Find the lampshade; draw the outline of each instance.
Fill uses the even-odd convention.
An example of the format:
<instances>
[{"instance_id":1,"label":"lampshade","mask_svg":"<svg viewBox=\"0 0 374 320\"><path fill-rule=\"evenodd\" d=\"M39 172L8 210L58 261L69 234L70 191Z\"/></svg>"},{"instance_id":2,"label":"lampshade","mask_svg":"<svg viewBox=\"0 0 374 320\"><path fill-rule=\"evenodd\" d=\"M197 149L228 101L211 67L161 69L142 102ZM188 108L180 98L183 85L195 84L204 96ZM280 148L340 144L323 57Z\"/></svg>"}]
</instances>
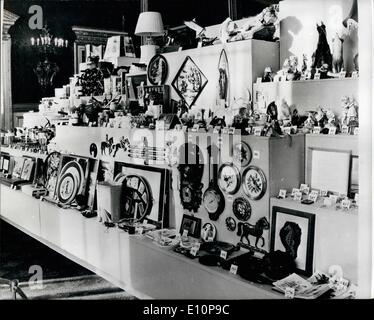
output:
<instances>
[{"instance_id":1,"label":"lampshade","mask_svg":"<svg viewBox=\"0 0 374 320\"><path fill-rule=\"evenodd\" d=\"M161 14L158 12L147 11L149 12L143 12L139 15L136 27L135 34L135 35L142 36L150 37L153 36L160 36L164 34L164 29Z\"/></svg>"}]
</instances>

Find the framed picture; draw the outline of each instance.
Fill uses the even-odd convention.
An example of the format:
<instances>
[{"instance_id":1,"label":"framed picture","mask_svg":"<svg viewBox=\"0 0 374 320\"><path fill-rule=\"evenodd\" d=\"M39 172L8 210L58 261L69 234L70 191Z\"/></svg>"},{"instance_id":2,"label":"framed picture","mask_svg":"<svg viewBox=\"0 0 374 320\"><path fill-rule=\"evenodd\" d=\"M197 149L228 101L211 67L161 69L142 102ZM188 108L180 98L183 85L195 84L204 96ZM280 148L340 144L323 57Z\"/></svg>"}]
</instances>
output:
<instances>
[{"instance_id":1,"label":"framed picture","mask_svg":"<svg viewBox=\"0 0 374 320\"><path fill-rule=\"evenodd\" d=\"M276 251L278 250L289 253L295 260L298 273L308 276L313 273L313 260L314 244L315 222L315 216L314 214L278 207L273 207L272 213L271 234L271 251Z\"/></svg>"},{"instance_id":2,"label":"framed picture","mask_svg":"<svg viewBox=\"0 0 374 320\"><path fill-rule=\"evenodd\" d=\"M202 219L185 214L184 213L181 223L180 230L180 234L183 234L184 230L188 230L188 234L186 235L196 238L200 238L201 230L201 220Z\"/></svg>"},{"instance_id":3,"label":"framed picture","mask_svg":"<svg viewBox=\"0 0 374 320\"><path fill-rule=\"evenodd\" d=\"M123 214L127 216L134 211L142 211L142 206L147 207L147 213L145 217L149 222L163 228L168 227L168 214L168 191L170 187L169 180L169 171L166 169L141 165L132 164L120 162L114 162L114 183L127 183L126 188L133 193L135 198L139 199L137 206L137 208L134 207L137 201L133 201L131 202L127 195L124 194L123 202L124 210ZM128 205L135 208L126 209L127 204Z\"/></svg>"},{"instance_id":4,"label":"framed picture","mask_svg":"<svg viewBox=\"0 0 374 320\"><path fill-rule=\"evenodd\" d=\"M25 159L26 158L20 157L14 157L14 165L12 175L13 178L21 178L22 170Z\"/></svg>"},{"instance_id":5,"label":"framed picture","mask_svg":"<svg viewBox=\"0 0 374 320\"><path fill-rule=\"evenodd\" d=\"M171 84L178 94L185 102L190 109L201 93L208 82L206 77L189 56L187 56Z\"/></svg>"},{"instance_id":6,"label":"framed picture","mask_svg":"<svg viewBox=\"0 0 374 320\"><path fill-rule=\"evenodd\" d=\"M24 161L24 162L21 175L21 179L24 180L30 181L32 173L34 168L34 164L35 162L34 160L30 158L26 158Z\"/></svg>"},{"instance_id":7,"label":"framed picture","mask_svg":"<svg viewBox=\"0 0 374 320\"><path fill-rule=\"evenodd\" d=\"M311 159L307 159L310 166L309 172L310 180L309 182L312 189L325 189L334 193L348 194L351 157L351 151L332 150L326 149L311 148Z\"/></svg>"}]
</instances>

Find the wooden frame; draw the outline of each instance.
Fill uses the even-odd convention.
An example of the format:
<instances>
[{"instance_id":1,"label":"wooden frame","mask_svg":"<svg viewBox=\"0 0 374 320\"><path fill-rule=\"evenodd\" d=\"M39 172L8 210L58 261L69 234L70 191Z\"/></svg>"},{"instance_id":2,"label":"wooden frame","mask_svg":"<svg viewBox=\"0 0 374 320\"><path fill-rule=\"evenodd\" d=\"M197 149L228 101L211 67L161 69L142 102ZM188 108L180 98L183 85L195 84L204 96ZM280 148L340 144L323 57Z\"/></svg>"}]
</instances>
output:
<instances>
[{"instance_id":1,"label":"wooden frame","mask_svg":"<svg viewBox=\"0 0 374 320\"><path fill-rule=\"evenodd\" d=\"M196 238L200 238L201 232L201 219L190 215L184 214L181 222L180 229L180 234L184 234L183 233L184 230L188 230L188 234L186 235ZM185 228L188 227L188 229Z\"/></svg>"},{"instance_id":2,"label":"wooden frame","mask_svg":"<svg viewBox=\"0 0 374 320\"><path fill-rule=\"evenodd\" d=\"M191 108L194 104L198 98L208 82L208 80L201 70L200 69L195 63L190 56L187 56L181 66L172 82L172 86L180 97L181 97L188 107ZM188 71L184 69L186 68L187 63L193 64L200 77L200 86L198 91L195 91L195 94L191 100L192 101L186 101L186 97L182 94L179 82L182 73L186 73L187 75ZM188 84L187 87L188 88Z\"/></svg>"},{"instance_id":3,"label":"wooden frame","mask_svg":"<svg viewBox=\"0 0 374 320\"><path fill-rule=\"evenodd\" d=\"M271 245L270 250L274 251L278 250L296 254L295 258L296 266L296 272L308 276L313 273L314 236L315 234L315 215L310 213L303 212L280 207L274 206L272 210L271 229ZM292 239L298 244L289 250L285 248L281 239L280 233L286 226L286 222L288 227L291 224L297 228L299 228L300 234L299 233L300 239ZM283 226L280 225L284 222Z\"/></svg>"}]
</instances>

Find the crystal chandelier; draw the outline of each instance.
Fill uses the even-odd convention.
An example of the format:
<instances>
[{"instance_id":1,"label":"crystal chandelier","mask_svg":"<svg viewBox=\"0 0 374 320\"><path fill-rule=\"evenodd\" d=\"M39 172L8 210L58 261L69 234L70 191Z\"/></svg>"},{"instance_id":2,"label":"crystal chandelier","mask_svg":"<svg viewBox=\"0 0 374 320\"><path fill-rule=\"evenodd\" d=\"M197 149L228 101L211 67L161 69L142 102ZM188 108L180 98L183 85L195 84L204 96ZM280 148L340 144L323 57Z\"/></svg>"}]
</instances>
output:
<instances>
[{"instance_id":1,"label":"crystal chandelier","mask_svg":"<svg viewBox=\"0 0 374 320\"><path fill-rule=\"evenodd\" d=\"M54 86L54 81L58 72L59 72L59 68L53 60L53 58L57 53L65 48L68 48L69 42L65 39L52 36L49 31L46 25L37 37L31 37L30 39L31 47L38 51L40 56L40 60L37 64L33 70L37 78L43 94L48 94Z\"/></svg>"}]
</instances>

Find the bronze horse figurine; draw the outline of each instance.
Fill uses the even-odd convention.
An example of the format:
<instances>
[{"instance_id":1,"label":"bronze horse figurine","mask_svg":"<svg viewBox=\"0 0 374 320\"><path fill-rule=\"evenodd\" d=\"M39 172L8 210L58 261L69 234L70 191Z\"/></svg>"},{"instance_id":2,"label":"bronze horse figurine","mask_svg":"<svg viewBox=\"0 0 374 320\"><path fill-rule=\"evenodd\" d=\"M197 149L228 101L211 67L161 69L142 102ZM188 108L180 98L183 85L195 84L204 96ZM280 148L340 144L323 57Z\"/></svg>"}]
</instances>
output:
<instances>
[{"instance_id":1,"label":"bronze horse figurine","mask_svg":"<svg viewBox=\"0 0 374 320\"><path fill-rule=\"evenodd\" d=\"M255 225L250 224L246 222L239 222L238 224L238 228L237 235L241 237L239 242L243 242L244 237L247 241L248 245L250 245L250 241L248 237L250 235L256 237L255 247L258 248L258 242L260 238L262 241L262 246L260 247L263 247L265 243L265 238L261 235L263 234L263 230L267 230L271 227L266 217L262 217L257 221Z\"/></svg>"}]
</instances>

